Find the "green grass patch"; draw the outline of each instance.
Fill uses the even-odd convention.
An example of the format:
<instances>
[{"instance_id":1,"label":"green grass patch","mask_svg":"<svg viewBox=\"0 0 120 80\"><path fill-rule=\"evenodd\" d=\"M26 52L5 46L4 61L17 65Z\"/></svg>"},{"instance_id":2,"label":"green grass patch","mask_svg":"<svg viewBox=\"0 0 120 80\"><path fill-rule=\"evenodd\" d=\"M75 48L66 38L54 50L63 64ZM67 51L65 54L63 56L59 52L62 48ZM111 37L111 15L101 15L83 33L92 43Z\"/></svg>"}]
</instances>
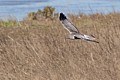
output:
<instances>
[{"instance_id":1,"label":"green grass patch","mask_svg":"<svg viewBox=\"0 0 120 80\"><path fill-rule=\"evenodd\" d=\"M8 21L0 21L0 27L15 27L19 26L19 22L10 20Z\"/></svg>"}]
</instances>

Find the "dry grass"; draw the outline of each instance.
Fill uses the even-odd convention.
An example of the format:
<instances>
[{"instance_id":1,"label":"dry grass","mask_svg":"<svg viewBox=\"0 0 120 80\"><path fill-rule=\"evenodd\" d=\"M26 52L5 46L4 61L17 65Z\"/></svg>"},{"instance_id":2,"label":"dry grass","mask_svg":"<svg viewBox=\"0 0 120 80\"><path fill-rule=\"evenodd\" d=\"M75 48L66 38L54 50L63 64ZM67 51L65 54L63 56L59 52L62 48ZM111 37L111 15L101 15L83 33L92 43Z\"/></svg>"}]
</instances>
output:
<instances>
[{"instance_id":1,"label":"dry grass","mask_svg":"<svg viewBox=\"0 0 120 80\"><path fill-rule=\"evenodd\" d=\"M113 14L105 15L95 14L97 15L86 16L82 15L80 19L75 16L71 16L71 21L73 21L75 25L79 26L78 28L82 33L91 34L95 36L100 43L98 44L92 42L88 42L79 40L65 40L64 37L68 34L66 30L61 25L58 20L49 22L45 21L22 22L21 25L26 27L1 27L0 30L0 80L120 80L120 21L120 14L115 13Z\"/></svg>"}]
</instances>

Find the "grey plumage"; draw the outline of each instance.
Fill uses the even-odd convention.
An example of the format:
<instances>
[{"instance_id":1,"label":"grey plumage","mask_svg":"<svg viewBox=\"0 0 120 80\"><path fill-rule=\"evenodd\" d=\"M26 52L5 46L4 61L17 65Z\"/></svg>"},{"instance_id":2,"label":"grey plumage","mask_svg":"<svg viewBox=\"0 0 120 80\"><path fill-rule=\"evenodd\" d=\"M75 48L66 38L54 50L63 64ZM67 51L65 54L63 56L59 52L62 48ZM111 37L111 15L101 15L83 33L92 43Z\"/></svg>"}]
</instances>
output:
<instances>
[{"instance_id":1,"label":"grey plumage","mask_svg":"<svg viewBox=\"0 0 120 80\"><path fill-rule=\"evenodd\" d=\"M65 29L67 29L69 31L70 35L67 36L67 39L74 39L72 40L77 39L79 39L93 42L100 43L96 41L95 42L95 37L93 36L82 34L81 34L77 28L69 21L63 13L60 13L59 19L63 25Z\"/></svg>"}]
</instances>

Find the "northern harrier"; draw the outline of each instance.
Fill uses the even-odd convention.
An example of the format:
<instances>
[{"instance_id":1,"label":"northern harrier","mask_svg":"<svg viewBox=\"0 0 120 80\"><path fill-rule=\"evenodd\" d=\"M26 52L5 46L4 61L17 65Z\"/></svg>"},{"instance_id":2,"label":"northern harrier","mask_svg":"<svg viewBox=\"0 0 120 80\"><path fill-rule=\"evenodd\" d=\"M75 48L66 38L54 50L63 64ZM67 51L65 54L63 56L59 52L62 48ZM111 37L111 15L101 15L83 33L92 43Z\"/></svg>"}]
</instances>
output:
<instances>
[{"instance_id":1,"label":"northern harrier","mask_svg":"<svg viewBox=\"0 0 120 80\"><path fill-rule=\"evenodd\" d=\"M95 41L95 37L91 35L89 35L81 34L77 28L69 21L63 13L60 13L59 19L63 25L65 29L67 29L69 32L71 34L66 37L68 39L74 39L72 40L77 39L79 39L83 40L88 41L99 43L100 42Z\"/></svg>"}]
</instances>

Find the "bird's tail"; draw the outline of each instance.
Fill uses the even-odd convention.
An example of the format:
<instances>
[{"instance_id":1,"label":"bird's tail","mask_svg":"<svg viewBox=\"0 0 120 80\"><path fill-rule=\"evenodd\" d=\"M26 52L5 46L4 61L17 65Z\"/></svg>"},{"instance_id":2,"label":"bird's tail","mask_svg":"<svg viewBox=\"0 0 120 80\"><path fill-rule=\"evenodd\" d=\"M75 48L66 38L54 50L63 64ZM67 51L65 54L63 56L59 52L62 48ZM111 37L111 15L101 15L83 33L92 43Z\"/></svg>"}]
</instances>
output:
<instances>
[{"instance_id":1,"label":"bird's tail","mask_svg":"<svg viewBox=\"0 0 120 80\"><path fill-rule=\"evenodd\" d=\"M87 35L84 35L84 38L87 39L91 40L95 40L95 37Z\"/></svg>"},{"instance_id":2,"label":"bird's tail","mask_svg":"<svg viewBox=\"0 0 120 80\"><path fill-rule=\"evenodd\" d=\"M100 43L98 41L94 40L90 40L91 42Z\"/></svg>"},{"instance_id":3,"label":"bird's tail","mask_svg":"<svg viewBox=\"0 0 120 80\"><path fill-rule=\"evenodd\" d=\"M85 40L97 43L98 43L100 42L96 41L94 36L84 35Z\"/></svg>"}]
</instances>

